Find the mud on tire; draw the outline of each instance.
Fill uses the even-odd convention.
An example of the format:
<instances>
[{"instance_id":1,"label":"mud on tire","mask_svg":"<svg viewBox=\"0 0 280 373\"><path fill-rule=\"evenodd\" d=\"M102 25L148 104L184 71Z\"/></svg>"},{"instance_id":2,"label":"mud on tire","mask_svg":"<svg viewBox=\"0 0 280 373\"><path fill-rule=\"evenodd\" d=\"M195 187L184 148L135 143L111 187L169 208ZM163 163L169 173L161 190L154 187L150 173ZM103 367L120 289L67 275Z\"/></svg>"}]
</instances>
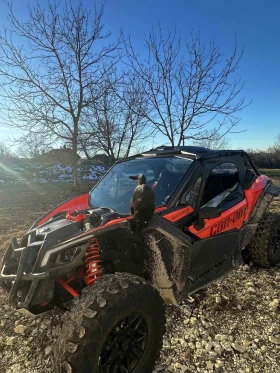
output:
<instances>
[{"instance_id":1,"label":"mud on tire","mask_svg":"<svg viewBox=\"0 0 280 373\"><path fill-rule=\"evenodd\" d=\"M251 242L248 246L249 252L252 259L254 263L262 267L269 267L274 266L280 262L280 215L276 213L271 212L267 212L263 217L259 224L257 228L254 236Z\"/></svg>"},{"instance_id":2,"label":"mud on tire","mask_svg":"<svg viewBox=\"0 0 280 373\"><path fill-rule=\"evenodd\" d=\"M57 356L63 356L61 365L59 361L55 367L62 372L85 373L94 373L113 372L114 365L125 364L123 370L117 368L116 372L150 373L153 369L154 363L162 346L162 340L165 329L165 306L157 290L142 278L126 273L119 273L112 275L105 275L103 280L97 281L92 287L84 289L81 296L73 300L71 304L71 310L66 312L63 316L62 330L57 343ZM125 363L118 363L121 359Z\"/></svg>"}]
</instances>

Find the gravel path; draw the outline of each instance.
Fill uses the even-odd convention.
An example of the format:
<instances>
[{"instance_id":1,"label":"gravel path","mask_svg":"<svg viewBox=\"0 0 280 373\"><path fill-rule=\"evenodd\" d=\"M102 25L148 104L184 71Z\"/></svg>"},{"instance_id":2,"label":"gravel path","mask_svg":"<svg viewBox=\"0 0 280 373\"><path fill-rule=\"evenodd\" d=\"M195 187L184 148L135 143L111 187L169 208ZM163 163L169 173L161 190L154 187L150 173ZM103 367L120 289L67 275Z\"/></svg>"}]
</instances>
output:
<instances>
[{"instance_id":1,"label":"gravel path","mask_svg":"<svg viewBox=\"0 0 280 373\"><path fill-rule=\"evenodd\" d=\"M156 365L154 372L199 372L276 373L280 373L280 309L279 305L280 293L280 269L266 270L244 265L227 276L211 285L207 289L196 294L178 307L167 307L167 330L161 355ZM33 318L23 316L6 304L6 296L2 293L0 307L0 372L53 373L52 359L55 353L52 348L59 333L62 313L56 310L42 316Z\"/></svg>"}]
</instances>

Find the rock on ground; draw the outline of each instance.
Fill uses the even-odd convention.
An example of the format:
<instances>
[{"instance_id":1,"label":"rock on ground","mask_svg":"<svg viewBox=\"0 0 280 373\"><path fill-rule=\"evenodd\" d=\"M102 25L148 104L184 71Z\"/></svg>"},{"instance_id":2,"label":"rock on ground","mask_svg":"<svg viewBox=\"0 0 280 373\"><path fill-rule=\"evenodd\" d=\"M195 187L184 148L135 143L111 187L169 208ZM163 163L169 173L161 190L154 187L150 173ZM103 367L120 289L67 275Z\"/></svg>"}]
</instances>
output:
<instances>
[{"instance_id":1,"label":"rock on ground","mask_svg":"<svg viewBox=\"0 0 280 373\"><path fill-rule=\"evenodd\" d=\"M278 299L280 299L280 269L273 269L265 270L252 266L244 265L227 276L195 294L177 307L171 306L167 307L167 328L160 357L156 364L154 372L190 372L257 373L280 373L280 309ZM24 316L6 304L6 296L0 292L0 372L12 373L16 372L31 373L54 373L52 362L55 352L52 347L60 331L62 311L55 311L32 318Z\"/></svg>"}]
</instances>

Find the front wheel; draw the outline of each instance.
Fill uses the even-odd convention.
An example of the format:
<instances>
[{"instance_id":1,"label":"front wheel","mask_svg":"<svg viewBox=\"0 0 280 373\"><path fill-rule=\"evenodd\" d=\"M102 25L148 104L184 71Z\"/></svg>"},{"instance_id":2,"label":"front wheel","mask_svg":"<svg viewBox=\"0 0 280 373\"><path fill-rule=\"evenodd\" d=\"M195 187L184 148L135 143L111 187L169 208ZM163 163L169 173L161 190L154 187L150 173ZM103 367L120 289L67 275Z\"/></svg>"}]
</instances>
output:
<instances>
[{"instance_id":1,"label":"front wheel","mask_svg":"<svg viewBox=\"0 0 280 373\"><path fill-rule=\"evenodd\" d=\"M253 238L248 247L251 258L254 263L262 267L272 267L280 263L280 215L272 212L268 212L264 214L264 215L257 228Z\"/></svg>"},{"instance_id":2,"label":"front wheel","mask_svg":"<svg viewBox=\"0 0 280 373\"><path fill-rule=\"evenodd\" d=\"M71 310L64 315L64 320L59 346L63 345L63 351L59 351L64 355L63 372L84 373L148 373L152 372L154 364L162 345L162 340L165 328L165 309L163 301L157 290L142 278L125 273L118 273L113 275L105 275L103 280L99 280L91 287L83 290L81 297L74 299Z\"/></svg>"}]
</instances>

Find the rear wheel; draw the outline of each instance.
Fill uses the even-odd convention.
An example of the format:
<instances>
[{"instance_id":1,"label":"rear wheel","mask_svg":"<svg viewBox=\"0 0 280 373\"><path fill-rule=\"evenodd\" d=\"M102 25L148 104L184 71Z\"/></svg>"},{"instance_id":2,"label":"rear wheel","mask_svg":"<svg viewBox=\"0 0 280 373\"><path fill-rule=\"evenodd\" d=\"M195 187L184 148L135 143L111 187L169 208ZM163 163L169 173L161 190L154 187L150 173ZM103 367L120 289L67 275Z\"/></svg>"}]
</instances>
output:
<instances>
[{"instance_id":1,"label":"rear wheel","mask_svg":"<svg viewBox=\"0 0 280 373\"><path fill-rule=\"evenodd\" d=\"M162 345L162 340L165 328L165 309L163 301L156 289L143 279L126 273L111 275L105 275L103 280L97 281L92 287L84 289L81 297L74 300L71 310L64 315L64 323L60 337L59 348L64 356L63 372L84 373L148 373L152 372L154 364Z\"/></svg>"},{"instance_id":2,"label":"rear wheel","mask_svg":"<svg viewBox=\"0 0 280 373\"><path fill-rule=\"evenodd\" d=\"M254 236L251 242L248 246L251 258L253 262L260 266L265 267L269 267L274 266L280 262L280 215L272 212L267 212L263 217L258 226Z\"/></svg>"}]
</instances>

